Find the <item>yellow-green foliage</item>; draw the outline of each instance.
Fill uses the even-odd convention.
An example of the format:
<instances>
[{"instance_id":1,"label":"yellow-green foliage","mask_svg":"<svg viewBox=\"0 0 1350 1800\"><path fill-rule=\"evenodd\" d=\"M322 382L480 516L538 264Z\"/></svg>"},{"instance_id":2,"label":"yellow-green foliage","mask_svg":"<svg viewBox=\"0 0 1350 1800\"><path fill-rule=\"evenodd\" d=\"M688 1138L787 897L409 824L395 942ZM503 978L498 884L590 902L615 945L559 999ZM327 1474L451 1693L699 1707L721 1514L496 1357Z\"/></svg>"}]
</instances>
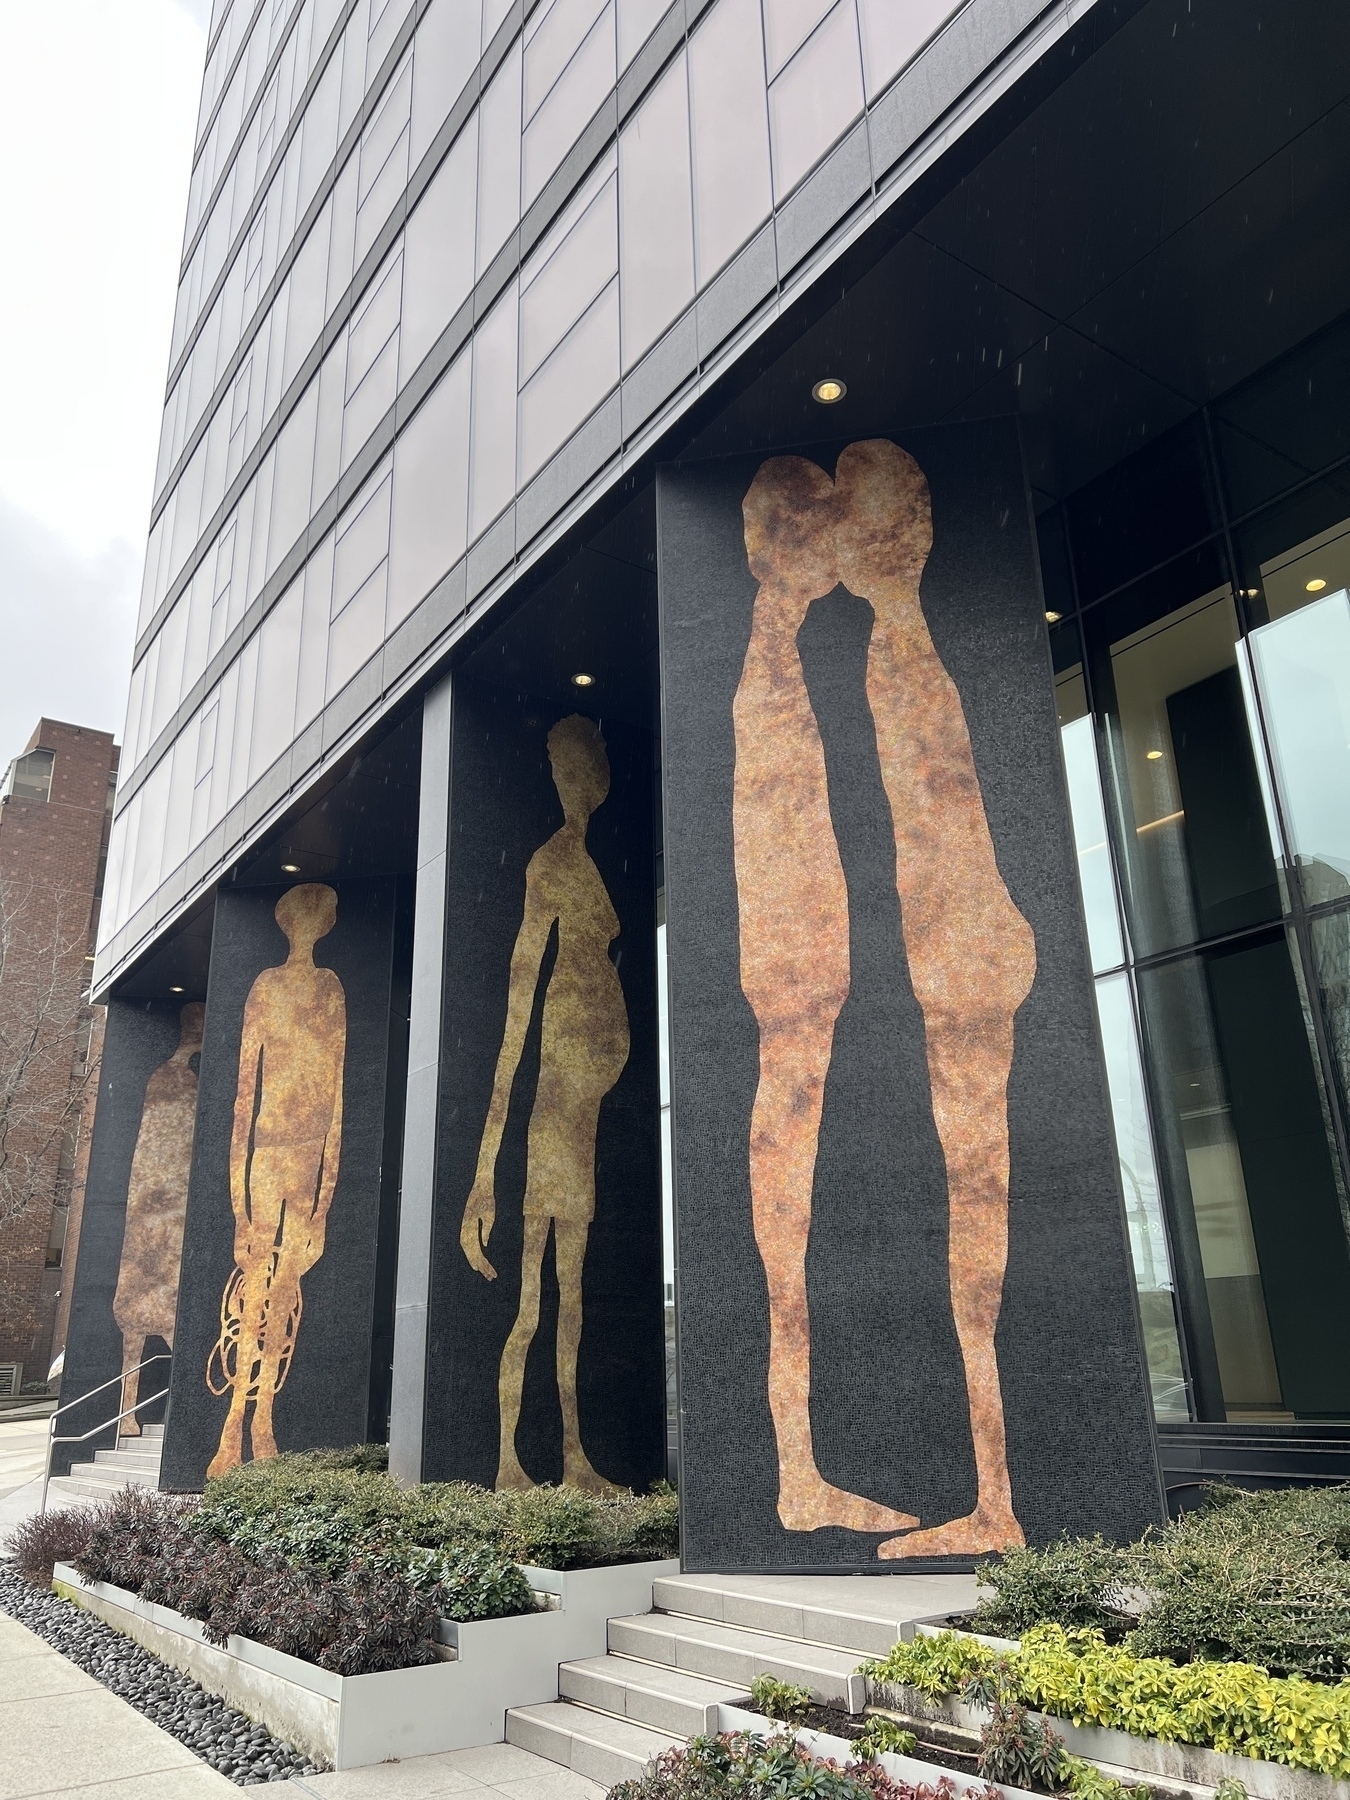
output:
<instances>
[{"instance_id":1,"label":"yellow-green foliage","mask_svg":"<svg viewBox=\"0 0 1350 1800\"><path fill-rule=\"evenodd\" d=\"M1350 1682L1331 1685L1296 1677L1274 1677L1256 1665L1202 1660L1181 1665L1162 1658L1134 1656L1125 1646L1108 1646L1098 1631L1071 1632L1045 1623L1026 1632L1019 1652L1008 1659L1022 1699L1040 1710L1083 1724L1102 1726L1167 1741L1181 1741L1343 1777L1350 1776Z\"/></svg>"},{"instance_id":2,"label":"yellow-green foliage","mask_svg":"<svg viewBox=\"0 0 1350 1800\"><path fill-rule=\"evenodd\" d=\"M884 1659L863 1664L861 1670L876 1687L883 1689L910 1687L932 1699L954 1693L970 1677L990 1667L995 1659L994 1652L967 1635L945 1631L934 1636L918 1636L911 1642L896 1643Z\"/></svg>"},{"instance_id":3,"label":"yellow-green foliage","mask_svg":"<svg viewBox=\"0 0 1350 1800\"><path fill-rule=\"evenodd\" d=\"M1350 1777L1350 1681L1332 1685L1295 1677L1277 1677L1252 1664L1200 1660L1180 1665L1165 1658L1135 1656L1127 1647L1108 1645L1100 1632L1041 1623L1024 1633L1019 1650L999 1659L1023 1704L1078 1725L1097 1726L1310 1769L1340 1778ZM910 1686L932 1697L957 1692L966 1680L997 1660L988 1648L951 1632L894 1647L885 1659L862 1667L878 1687Z\"/></svg>"}]
</instances>

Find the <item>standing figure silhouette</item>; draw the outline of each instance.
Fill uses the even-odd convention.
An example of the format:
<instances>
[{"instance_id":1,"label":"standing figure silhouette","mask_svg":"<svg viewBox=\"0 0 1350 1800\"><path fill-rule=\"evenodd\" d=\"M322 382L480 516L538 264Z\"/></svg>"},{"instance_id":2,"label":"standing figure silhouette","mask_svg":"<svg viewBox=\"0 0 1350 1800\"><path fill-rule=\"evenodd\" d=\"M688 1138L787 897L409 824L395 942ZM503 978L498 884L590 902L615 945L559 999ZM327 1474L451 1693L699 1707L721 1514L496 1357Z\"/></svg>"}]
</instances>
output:
<instances>
[{"instance_id":1,"label":"standing figure silhouette","mask_svg":"<svg viewBox=\"0 0 1350 1800\"><path fill-rule=\"evenodd\" d=\"M171 1056L154 1071L147 1082L128 1186L125 1229L112 1312L123 1338L122 1409L136 1407L146 1338L158 1335L172 1352L188 1184L193 1144L205 1007L192 1001L180 1010L180 1042ZM140 1435L141 1426L133 1410L120 1425L121 1436Z\"/></svg>"},{"instance_id":2,"label":"standing figure silhouette","mask_svg":"<svg viewBox=\"0 0 1350 1800\"><path fill-rule=\"evenodd\" d=\"M324 884L303 884L289 889L276 904L275 917L290 945L285 963L259 973L245 1003L230 1158L235 1267L222 1295L220 1336L207 1364L207 1383L214 1394L230 1393L229 1409L208 1475L221 1474L243 1461L243 1433L250 1403L252 1457L274 1457L273 1403L288 1374L302 1314L301 1279L322 1256L340 1158L346 1025L345 992L336 973L313 963L313 947L336 923L337 895Z\"/></svg>"},{"instance_id":3,"label":"standing figure silhouette","mask_svg":"<svg viewBox=\"0 0 1350 1800\"><path fill-rule=\"evenodd\" d=\"M581 1443L577 1396L577 1363L583 1323L582 1278L590 1224L594 1216L596 1141L600 1106L626 1066L630 1047L628 1017L619 977L608 951L620 924L601 876L585 847L589 819L608 794L610 775L603 737L595 723L574 714L552 726L547 749L565 823L532 856L526 869L524 912L511 959L506 1020L473 1185L463 1213L460 1242L469 1264L489 1281L498 1275L486 1252L496 1218L495 1170L516 1075L547 949L556 926L557 949L542 1008L539 1075L528 1128L520 1297L517 1315L501 1356L498 1385L500 1432L497 1488L534 1486L519 1460L515 1440L521 1409L526 1357L538 1326L543 1256L552 1230L559 1297L555 1370L563 1423L563 1479L597 1493L613 1490L591 1465Z\"/></svg>"},{"instance_id":4,"label":"standing figure silhouette","mask_svg":"<svg viewBox=\"0 0 1350 1800\"><path fill-rule=\"evenodd\" d=\"M935 650L920 603L919 584L933 541L927 480L913 458L886 439L850 444L838 460L835 482L805 458L775 458L761 466L744 500L745 550L760 587L733 713L736 751L733 809L742 987L760 1026L760 1074L751 1123L750 1164L754 1232L767 1277L770 1315L769 1400L779 1452L779 1519L789 1531L834 1527L896 1534L878 1548L881 1558L980 1553L1025 1541L1013 1509L995 1342L1007 1258L1009 1162L1007 1100L1015 1017L1037 970L1034 938L999 873L959 692ZM808 607L841 583L874 609L865 685L893 827L903 939L913 988L923 1014L933 1114L946 1166L949 1214L949 1288L965 1376L977 1479L976 1504L967 1516L915 1530L918 1520L825 1482L816 1461L810 1412L811 1354L806 1262L819 1131L835 1023L850 989L848 897L831 817L822 746L795 643Z\"/></svg>"}]
</instances>

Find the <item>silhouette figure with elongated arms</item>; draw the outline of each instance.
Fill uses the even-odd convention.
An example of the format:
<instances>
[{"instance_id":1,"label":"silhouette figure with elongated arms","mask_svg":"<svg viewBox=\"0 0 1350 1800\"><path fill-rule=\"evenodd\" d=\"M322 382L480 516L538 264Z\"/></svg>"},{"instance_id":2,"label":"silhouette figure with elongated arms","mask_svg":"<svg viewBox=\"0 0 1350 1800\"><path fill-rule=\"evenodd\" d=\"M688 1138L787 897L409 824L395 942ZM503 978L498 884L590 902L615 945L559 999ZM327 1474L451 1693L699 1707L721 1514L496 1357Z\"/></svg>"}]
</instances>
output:
<instances>
[{"instance_id":1,"label":"silhouette figure with elongated arms","mask_svg":"<svg viewBox=\"0 0 1350 1800\"><path fill-rule=\"evenodd\" d=\"M788 1530L894 1531L877 1553L884 1558L977 1553L1025 1541L1012 1504L995 1342L1007 1256L1009 1168L1007 1102L1015 1014L1030 990L1036 967L1034 938L998 870L959 693L936 652L919 603L919 582L933 541L928 484L915 460L886 439L850 445L840 456L834 480L800 457L773 458L760 468L744 501L745 547L759 586L750 640L733 708L736 754L733 814L743 990L760 1026L760 1072L751 1125L750 1163L754 1229L768 1284L770 1316L769 1403L779 1446L779 1519ZM949 1207L949 1285L966 1380L977 1477L977 1501L969 1516L917 1530L918 1520L825 1482L816 1463L810 1414L811 1352L805 1265L821 1114L836 1021L850 988L848 898L830 812L821 742L795 643L809 605L841 583L874 609L865 681L896 845L896 880L909 973L924 1019L934 1118L946 1165Z\"/></svg>"},{"instance_id":2,"label":"silhouette figure with elongated arms","mask_svg":"<svg viewBox=\"0 0 1350 1800\"><path fill-rule=\"evenodd\" d=\"M145 1341L158 1335L172 1352L189 1174L194 1132L205 1007L196 1001L180 1009L180 1041L172 1055L153 1072L147 1082L128 1186L125 1229L112 1312L123 1338L122 1409L132 1409L137 1403ZM118 1427L122 1436L140 1435L141 1426L132 1410Z\"/></svg>"},{"instance_id":3,"label":"silhouette figure with elongated arms","mask_svg":"<svg viewBox=\"0 0 1350 1800\"><path fill-rule=\"evenodd\" d=\"M325 884L300 884L279 899L274 915L289 943L286 962L260 973L245 1003L230 1158L235 1267L222 1295L220 1336L208 1362L207 1383L213 1393L230 1393L229 1409L208 1475L220 1474L243 1461L243 1435L249 1407L253 1458L274 1457L273 1402L289 1371L302 1315L301 1279L322 1256L340 1158L346 1027L345 993L336 972L314 964L313 947L336 923L337 895Z\"/></svg>"},{"instance_id":4,"label":"silhouette figure with elongated arms","mask_svg":"<svg viewBox=\"0 0 1350 1800\"><path fill-rule=\"evenodd\" d=\"M469 1264L489 1281L498 1275L486 1252L496 1217L495 1171L514 1083L549 941L556 927L557 949L542 1008L539 1075L528 1128L520 1302L502 1354L498 1386L500 1426L498 1489L534 1486L518 1459L516 1444L526 1360L539 1321L542 1260L552 1230L559 1299L555 1366L563 1421L563 1480L598 1493L614 1490L592 1467L581 1444L577 1397L577 1362L583 1323L582 1277L590 1224L594 1216L596 1140L600 1106L627 1064L630 1046L627 1012L620 982L608 950L620 924L602 879L585 846L590 816L608 795L610 774L603 737L595 723L574 714L553 725L547 747L565 822L531 857L526 872L524 912L511 959L506 1021L474 1181L463 1214L460 1243Z\"/></svg>"}]
</instances>

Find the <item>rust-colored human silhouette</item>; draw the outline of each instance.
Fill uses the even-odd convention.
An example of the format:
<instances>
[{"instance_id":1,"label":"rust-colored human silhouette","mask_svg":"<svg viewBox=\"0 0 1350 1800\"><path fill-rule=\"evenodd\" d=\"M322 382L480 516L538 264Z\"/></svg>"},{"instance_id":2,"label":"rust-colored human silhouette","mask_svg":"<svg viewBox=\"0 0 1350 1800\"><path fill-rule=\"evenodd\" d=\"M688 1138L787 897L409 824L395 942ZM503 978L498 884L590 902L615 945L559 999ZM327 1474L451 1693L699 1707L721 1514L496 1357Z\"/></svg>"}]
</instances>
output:
<instances>
[{"instance_id":1,"label":"rust-colored human silhouette","mask_svg":"<svg viewBox=\"0 0 1350 1800\"><path fill-rule=\"evenodd\" d=\"M583 1322L582 1277L590 1224L594 1216L596 1139L600 1106L626 1066L630 1045L625 998L608 949L620 926L602 879L585 846L589 818L609 792L609 767L603 738L595 723L574 714L553 725L547 747L565 824L532 855L527 867L524 913L512 955L506 1022L474 1182L463 1213L460 1242L470 1266L490 1281L498 1273L485 1254L496 1217L495 1172L513 1084L536 994L542 961L556 923L558 948L543 1003L539 1075L528 1129L520 1303L499 1368L500 1443L497 1488L533 1486L518 1458L515 1444L527 1355L539 1321L542 1258L552 1228L559 1295L556 1368L563 1423L563 1480L597 1492L613 1491L592 1466L581 1445L577 1400L577 1362Z\"/></svg>"},{"instance_id":2,"label":"rust-colored human silhouette","mask_svg":"<svg viewBox=\"0 0 1350 1800\"><path fill-rule=\"evenodd\" d=\"M278 902L274 914L291 948L284 964L264 970L252 984L244 1010L230 1160L231 1201L235 1219L235 1267L222 1295L220 1336L208 1362L207 1383L214 1394L230 1393L230 1408L208 1474L218 1475L242 1462L247 1409L253 1404L250 1433L254 1459L276 1455L272 1404L289 1371L302 1313L301 1279L321 1257L340 1159L346 1026L345 994L337 974L314 964L313 947L336 923L337 895L324 884L303 884L289 889Z\"/></svg>"},{"instance_id":3,"label":"rust-colored human silhouette","mask_svg":"<svg viewBox=\"0 0 1350 1800\"><path fill-rule=\"evenodd\" d=\"M880 1557L971 1554L1025 1541L1012 1504L995 1342L1006 1262L1009 1159L1006 1096L1013 1046L1013 1020L1035 977L1035 940L999 875L959 694L932 644L919 601L919 582L932 542L931 503L921 468L895 444L878 440L848 446L839 459L835 481L804 458L776 458L762 465L744 501L745 543L759 585L749 646L734 704L736 763L733 807L742 986L760 1027L760 1074L751 1127L750 1157L754 1228L768 1283L770 1312L769 1399L779 1450L779 1517L790 1531L835 1527L903 1533L880 1545ZM976 1506L967 1517L912 1531L918 1520L826 1483L816 1463L810 1416L810 1330L805 1265L821 1110L836 1021L850 987L847 892L831 818L820 736L804 682L795 640L809 605L841 583L874 608L866 684L894 832L902 929L912 984L923 1013L934 1118L946 1165L950 1214L949 1287L965 1371L978 1484Z\"/></svg>"},{"instance_id":4,"label":"rust-colored human silhouette","mask_svg":"<svg viewBox=\"0 0 1350 1800\"><path fill-rule=\"evenodd\" d=\"M136 1407L146 1339L158 1335L172 1351L186 1204L198 1091L197 1066L202 1042L205 1007L195 1001L180 1009L180 1042L172 1055L153 1072L147 1082L128 1186L124 1238L112 1312L123 1338L122 1410ZM118 1427L122 1437L139 1435L142 1427L131 1410Z\"/></svg>"}]
</instances>

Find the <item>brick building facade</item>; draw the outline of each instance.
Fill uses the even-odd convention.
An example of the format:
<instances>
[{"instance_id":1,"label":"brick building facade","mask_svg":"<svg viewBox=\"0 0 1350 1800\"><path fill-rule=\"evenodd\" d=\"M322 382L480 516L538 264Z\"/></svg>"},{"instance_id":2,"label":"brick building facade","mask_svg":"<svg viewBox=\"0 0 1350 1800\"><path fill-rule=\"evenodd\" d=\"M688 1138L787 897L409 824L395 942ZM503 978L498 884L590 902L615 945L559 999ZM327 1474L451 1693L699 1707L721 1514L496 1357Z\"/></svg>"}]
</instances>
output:
<instances>
[{"instance_id":1,"label":"brick building facade","mask_svg":"<svg viewBox=\"0 0 1350 1800\"><path fill-rule=\"evenodd\" d=\"M5 775L0 806L0 1370L8 1387L16 1384L12 1364L22 1364L21 1383L46 1382L65 1267L73 1261L74 1237L70 1223L84 1128L92 1111L97 1041L95 1010L87 1002L119 750L110 734L44 718Z\"/></svg>"}]
</instances>

